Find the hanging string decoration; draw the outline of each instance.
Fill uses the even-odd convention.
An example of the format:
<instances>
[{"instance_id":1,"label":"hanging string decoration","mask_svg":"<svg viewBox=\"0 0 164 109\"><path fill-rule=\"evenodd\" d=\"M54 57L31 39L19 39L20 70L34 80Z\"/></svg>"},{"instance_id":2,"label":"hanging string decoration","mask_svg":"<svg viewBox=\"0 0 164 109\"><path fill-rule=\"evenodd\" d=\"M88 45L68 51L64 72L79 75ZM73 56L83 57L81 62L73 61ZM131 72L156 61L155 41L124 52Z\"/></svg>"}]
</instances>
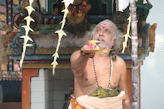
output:
<instances>
[{"instance_id":1,"label":"hanging string decoration","mask_svg":"<svg viewBox=\"0 0 164 109\"><path fill-rule=\"evenodd\" d=\"M28 34L29 32L30 31L34 31L30 28L30 24L31 20L33 23L34 21L35 20L30 17L31 14L34 10L32 6L32 4L34 0L29 0L29 6L25 7L26 11L27 9L28 15L28 16L23 19L26 21L26 25L22 26L25 30L25 35L19 37L24 39L23 50L22 55L20 61L20 68L22 68L22 65L24 60L26 49L26 47L34 46L32 44L28 44L28 41L32 41L33 43L33 41Z\"/></svg>"},{"instance_id":2,"label":"hanging string decoration","mask_svg":"<svg viewBox=\"0 0 164 109\"><path fill-rule=\"evenodd\" d=\"M68 7L70 4L73 4L73 0L63 0L62 2L64 3L65 9L61 11L64 12L63 20L61 22L61 26L60 30L56 30L58 31L54 32L58 34L58 41L55 53L53 55L54 59L52 63L51 63L53 66L53 74L55 74L55 69L58 64L57 62L57 58L59 58L58 52L61 42L62 37L65 36L66 36L66 34L63 29L66 22L66 17L69 12Z\"/></svg>"},{"instance_id":3,"label":"hanging string decoration","mask_svg":"<svg viewBox=\"0 0 164 109\"><path fill-rule=\"evenodd\" d=\"M130 31L131 20L131 16L129 16L128 21L129 21L127 29L127 33L126 34L122 36L123 38L124 36L125 40L123 43L123 48L122 53L124 53L125 49L127 46L128 39L132 37L129 35Z\"/></svg>"}]
</instances>

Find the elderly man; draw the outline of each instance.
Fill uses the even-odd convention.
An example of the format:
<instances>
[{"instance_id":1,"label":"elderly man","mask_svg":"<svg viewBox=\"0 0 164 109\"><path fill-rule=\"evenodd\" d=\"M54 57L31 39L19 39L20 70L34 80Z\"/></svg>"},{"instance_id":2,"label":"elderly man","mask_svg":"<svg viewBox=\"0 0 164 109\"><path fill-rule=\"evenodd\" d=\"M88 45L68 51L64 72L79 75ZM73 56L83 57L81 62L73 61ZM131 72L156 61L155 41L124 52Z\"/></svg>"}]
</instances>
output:
<instances>
[{"instance_id":1,"label":"elderly man","mask_svg":"<svg viewBox=\"0 0 164 109\"><path fill-rule=\"evenodd\" d=\"M131 109L131 107L127 89L126 80L126 65L123 59L116 55L114 55L115 47L118 37L118 32L117 28L114 23L113 23L109 20L104 20L97 25L93 31L93 40L96 40L100 42L98 44L101 49L103 49L107 48L112 49L110 53L97 52L95 53L86 53L83 51L88 50L88 45L84 45L80 50L74 52L71 57L71 65L74 76L74 96L72 96L69 107L69 109Z\"/></svg>"}]
</instances>

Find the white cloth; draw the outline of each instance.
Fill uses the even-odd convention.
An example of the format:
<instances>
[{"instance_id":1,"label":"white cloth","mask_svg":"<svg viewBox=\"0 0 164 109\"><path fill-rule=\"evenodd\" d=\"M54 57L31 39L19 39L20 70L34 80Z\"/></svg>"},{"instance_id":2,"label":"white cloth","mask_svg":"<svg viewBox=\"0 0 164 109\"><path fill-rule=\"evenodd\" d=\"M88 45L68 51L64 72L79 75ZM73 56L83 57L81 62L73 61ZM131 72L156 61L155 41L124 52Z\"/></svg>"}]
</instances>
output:
<instances>
[{"instance_id":1,"label":"white cloth","mask_svg":"<svg viewBox=\"0 0 164 109\"><path fill-rule=\"evenodd\" d=\"M85 95L81 96L77 98L76 99L79 104L83 106L87 109L122 109L122 100L125 93L123 90L118 96L112 97L99 98L91 96ZM72 109L71 104L71 102L68 109Z\"/></svg>"},{"instance_id":2,"label":"white cloth","mask_svg":"<svg viewBox=\"0 0 164 109\"><path fill-rule=\"evenodd\" d=\"M118 0L118 11L122 11L127 8L130 2L130 0Z\"/></svg>"}]
</instances>

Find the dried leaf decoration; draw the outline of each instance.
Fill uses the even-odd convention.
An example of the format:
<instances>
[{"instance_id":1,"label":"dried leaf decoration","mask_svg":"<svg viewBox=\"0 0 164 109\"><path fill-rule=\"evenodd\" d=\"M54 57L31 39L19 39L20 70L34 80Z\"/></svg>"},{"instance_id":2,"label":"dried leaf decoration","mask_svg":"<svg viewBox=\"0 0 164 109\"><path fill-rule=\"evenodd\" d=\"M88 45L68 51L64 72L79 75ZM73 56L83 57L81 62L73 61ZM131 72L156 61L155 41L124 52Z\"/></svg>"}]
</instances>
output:
<instances>
[{"instance_id":1,"label":"dried leaf decoration","mask_svg":"<svg viewBox=\"0 0 164 109\"><path fill-rule=\"evenodd\" d=\"M26 47L33 46L32 44L29 44L26 42L30 41L34 41L29 37L28 33L29 35L29 31L34 31L30 28L30 24L31 20L33 23L34 21L35 20L30 17L31 13L35 10L32 8L32 4L34 0L29 0L29 6L25 7L26 11L27 9L28 15L28 16L23 19L26 20L26 25L22 26L25 30L25 35L19 37L24 39L23 50L22 55L20 61L20 68L22 68L23 63L25 55L26 49Z\"/></svg>"},{"instance_id":2,"label":"dried leaf decoration","mask_svg":"<svg viewBox=\"0 0 164 109\"><path fill-rule=\"evenodd\" d=\"M127 33L126 34L122 36L123 38L124 36L125 40L123 43L123 48L122 53L124 53L125 49L127 46L128 38L131 38L130 34L129 36L130 30L131 21L131 17L130 15L128 19L129 21L127 29Z\"/></svg>"},{"instance_id":3,"label":"dried leaf decoration","mask_svg":"<svg viewBox=\"0 0 164 109\"><path fill-rule=\"evenodd\" d=\"M64 12L63 20L59 23L61 23L61 29L56 31L55 33L59 34L58 35L58 41L55 53L53 55L54 59L52 63L50 64L53 65L53 74L55 74L55 69L58 64L57 62L57 58L59 58L59 56L58 52L61 42L62 37L65 36L66 36L66 34L63 29L66 22L66 17L69 12L68 7L70 4L73 4L73 0L63 0L62 2L64 3L65 9L61 11Z\"/></svg>"}]
</instances>

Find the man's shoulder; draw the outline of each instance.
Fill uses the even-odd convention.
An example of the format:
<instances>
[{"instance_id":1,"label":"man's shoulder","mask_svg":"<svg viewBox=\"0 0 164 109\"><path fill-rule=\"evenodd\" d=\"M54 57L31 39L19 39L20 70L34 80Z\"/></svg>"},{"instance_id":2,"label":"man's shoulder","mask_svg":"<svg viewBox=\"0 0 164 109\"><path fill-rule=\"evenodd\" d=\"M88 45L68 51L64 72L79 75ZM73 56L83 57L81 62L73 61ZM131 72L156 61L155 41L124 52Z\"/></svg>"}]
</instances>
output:
<instances>
[{"instance_id":1,"label":"man's shoulder","mask_svg":"<svg viewBox=\"0 0 164 109\"><path fill-rule=\"evenodd\" d=\"M77 50L73 52L71 56L78 55L80 51L81 50Z\"/></svg>"},{"instance_id":2,"label":"man's shoulder","mask_svg":"<svg viewBox=\"0 0 164 109\"><path fill-rule=\"evenodd\" d=\"M77 59L75 58L80 54L80 50L77 50L73 52L71 56L71 60Z\"/></svg>"},{"instance_id":3,"label":"man's shoulder","mask_svg":"<svg viewBox=\"0 0 164 109\"><path fill-rule=\"evenodd\" d=\"M125 62L121 57L117 56L116 59L115 63L115 67L117 67L119 72L120 72L121 75L126 75L126 63Z\"/></svg>"},{"instance_id":4,"label":"man's shoulder","mask_svg":"<svg viewBox=\"0 0 164 109\"><path fill-rule=\"evenodd\" d=\"M115 64L116 62L118 66L121 67L125 67L126 65L125 61L123 60L124 59L119 56L116 56Z\"/></svg>"}]
</instances>

